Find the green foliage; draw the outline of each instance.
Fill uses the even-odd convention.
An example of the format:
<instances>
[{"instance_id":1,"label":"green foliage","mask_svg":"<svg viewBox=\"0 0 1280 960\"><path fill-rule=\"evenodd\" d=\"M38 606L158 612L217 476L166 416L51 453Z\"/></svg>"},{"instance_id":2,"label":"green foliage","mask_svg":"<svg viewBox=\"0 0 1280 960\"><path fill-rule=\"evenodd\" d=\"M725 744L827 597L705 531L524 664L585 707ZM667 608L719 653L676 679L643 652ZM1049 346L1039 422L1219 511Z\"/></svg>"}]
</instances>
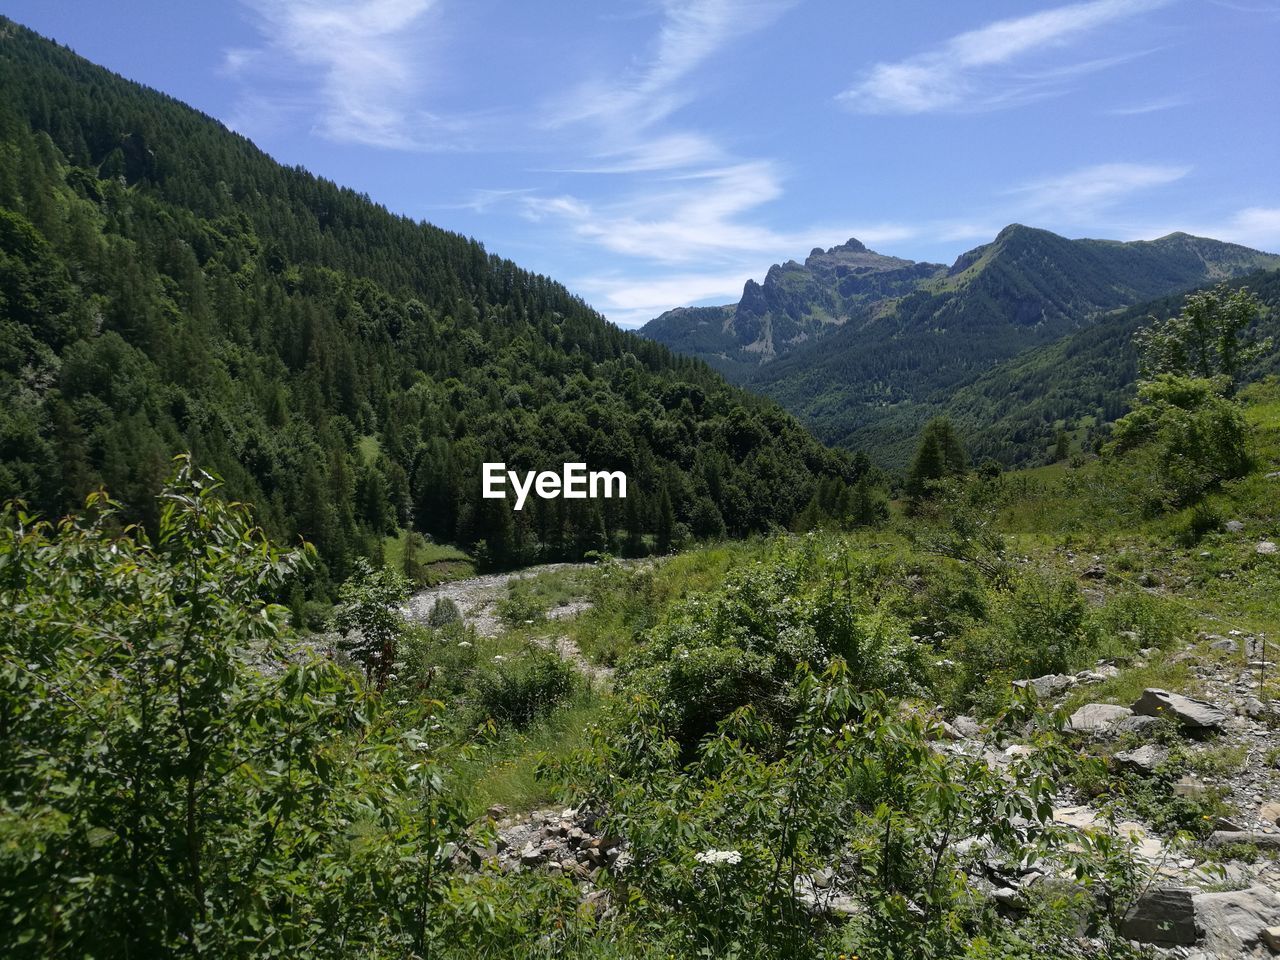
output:
<instances>
[{"instance_id":1,"label":"green foliage","mask_svg":"<svg viewBox=\"0 0 1280 960\"><path fill-rule=\"evenodd\" d=\"M1014 580L1010 590L997 593L990 602L989 620L967 633L951 652L959 664L958 689L967 695L985 698L988 706L997 705L1007 696L1007 681L1079 670L1090 658L1096 635L1089 620L1086 602L1073 580L1028 570Z\"/></svg>"},{"instance_id":2,"label":"green foliage","mask_svg":"<svg viewBox=\"0 0 1280 960\"><path fill-rule=\"evenodd\" d=\"M981 759L943 753L930 744L935 724L919 714L903 713L880 693L865 693L837 658L820 678L806 671L796 679L794 720L785 732L777 730L753 706L742 707L724 719L690 757L667 722L667 710L647 697L633 702L572 770L582 801L607 811L606 826L631 844L627 891L639 933L677 955L827 957L840 950L866 958L960 957L977 931L997 932L999 924L984 906L971 877L976 855L1014 864L1058 854L1105 890L1110 878L1091 854L1074 855L1063 849L1067 834L1050 821L1056 777L1068 758L1048 741L998 774ZM816 894L810 876L830 869L856 911L842 932L833 929L801 899Z\"/></svg>"},{"instance_id":3,"label":"green foliage","mask_svg":"<svg viewBox=\"0 0 1280 960\"><path fill-rule=\"evenodd\" d=\"M450 850L465 834L459 810L441 793L433 758L408 713L393 727L352 677L326 661L291 653L285 611L262 600L296 572L302 557L268 544L243 507L217 498L213 481L183 462L174 481L162 490L155 537L136 527L121 528L118 507L102 495L91 495L83 518L66 518L55 527L9 506L0 525L0 875L0 950L6 957L89 956L346 957L398 957L428 949L448 887Z\"/></svg>"},{"instance_id":4,"label":"green foliage","mask_svg":"<svg viewBox=\"0 0 1280 960\"><path fill-rule=\"evenodd\" d=\"M454 624L461 624L463 620L462 615L455 601L448 597L438 597L434 602L427 618L427 627L434 629L439 629Z\"/></svg>"},{"instance_id":5,"label":"green foliage","mask_svg":"<svg viewBox=\"0 0 1280 960\"><path fill-rule=\"evenodd\" d=\"M1208 380L1223 378L1228 382L1226 393L1234 395L1242 369L1266 354L1272 346L1272 339L1250 340L1249 335L1256 324L1262 305L1246 286L1233 290L1224 282L1210 291L1201 291L1188 295L1181 313L1164 321L1155 320L1135 337L1141 356L1143 373L1148 379L1164 374Z\"/></svg>"},{"instance_id":6,"label":"green foliage","mask_svg":"<svg viewBox=\"0 0 1280 960\"><path fill-rule=\"evenodd\" d=\"M899 694L913 690L921 669L918 650L909 643L903 625L856 602L849 588L813 576L819 560L804 545L766 563L732 573L722 588L676 605L666 619L646 632L642 648L621 666L620 682L626 690L642 693L659 704L671 734L684 749L690 749L726 717L744 705L755 704L765 718L785 731L795 710L795 673L804 664L820 671L838 657L846 663L851 680L864 689L879 689Z\"/></svg>"},{"instance_id":7,"label":"green foliage","mask_svg":"<svg viewBox=\"0 0 1280 960\"><path fill-rule=\"evenodd\" d=\"M1115 424L1111 449L1116 452L1141 451L1140 457L1152 463L1162 488L1152 493L1167 505L1182 506L1191 503L1226 480L1244 475L1249 465L1246 422L1238 405L1224 395L1226 380L1191 379L1172 374L1160 374L1156 379L1140 383L1136 409Z\"/></svg>"},{"instance_id":8,"label":"green foliage","mask_svg":"<svg viewBox=\"0 0 1280 960\"><path fill-rule=\"evenodd\" d=\"M930 496L940 481L961 477L968 471L967 455L948 418L936 418L927 424L921 436L919 447L906 476L905 492L912 502L916 503Z\"/></svg>"},{"instance_id":9,"label":"green foliage","mask_svg":"<svg viewBox=\"0 0 1280 960\"><path fill-rule=\"evenodd\" d=\"M580 559L590 550L644 554L656 536L661 553L681 543L681 530L738 535L791 522L824 477L856 478L850 459L825 450L777 406L729 387L707 367L615 327L558 284L490 254L476 241L390 214L363 196L274 161L212 119L92 65L6 20L0 74L0 404L0 500L19 496L50 517L73 509L98 485L113 490L126 520L156 525L155 500L173 454L189 450L201 466L222 475L232 495L255 504L263 527L277 542L311 541L318 553L299 586L305 599L327 600L363 556L376 563L387 536L412 530L387 560L417 583L439 581L466 561L437 570L421 537L485 549L478 558L498 568L551 559ZM482 463L490 460L524 471L573 461L628 474L627 501L534 501L517 515L509 502L474 499Z\"/></svg>"},{"instance_id":10,"label":"green foliage","mask_svg":"<svg viewBox=\"0 0 1280 960\"><path fill-rule=\"evenodd\" d=\"M339 587L339 599L332 616L332 626L343 635L339 646L363 667L367 679L381 688L385 686L396 658L396 644L405 626L401 606L409 594L408 580L389 568L374 569L367 561L360 559L353 577Z\"/></svg>"},{"instance_id":11,"label":"green foliage","mask_svg":"<svg viewBox=\"0 0 1280 960\"><path fill-rule=\"evenodd\" d=\"M531 646L517 654L498 659L477 669L471 680L471 700L481 717L517 727L525 727L538 717L544 715L571 696L577 684L577 675L573 667L556 654L536 646Z\"/></svg>"}]
</instances>

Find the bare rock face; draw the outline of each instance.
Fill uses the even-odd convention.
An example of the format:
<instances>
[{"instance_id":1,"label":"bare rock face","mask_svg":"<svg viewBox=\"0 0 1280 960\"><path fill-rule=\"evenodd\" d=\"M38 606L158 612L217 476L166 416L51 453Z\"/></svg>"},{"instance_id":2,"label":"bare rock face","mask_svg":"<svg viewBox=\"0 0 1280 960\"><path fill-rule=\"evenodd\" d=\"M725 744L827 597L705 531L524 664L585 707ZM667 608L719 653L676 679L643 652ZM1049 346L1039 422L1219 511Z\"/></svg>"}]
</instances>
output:
<instances>
[{"instance_id":1,"label":"bare rock face","mask_svg":"<svg viewBox=\"0 0 1280 960\"><path fill-rule=\"evenodd\" d=\"M1195 944L1198 939L1193 905L1194 889L1181 887L1157 887L1148 890L1140 897L1121 924L1119 931L1124 938L1166 947Z\"/></svg>"},{"instance_id":2,"label":"bare rock face","mask_svg":"<svg viewBox=\"0 0 1280 960\"><path fill-rule=\"evenodd\" d=\"M1270 950L1263 940L1264 931L1280 923L1280 895L1264 886L1255 886L1244 890L1228 892L1199 894L1193 898L1195 921L1203 932L1202 946L1214 956L1238 958L1270 956Z\"/></svg>"},{"instance_id":3,"label":"bare rock face","mask_svg":"<svg viewBox=\"0 0 1280 960\"><path fill-rule=\"evenodd\" d=\"M1194 732L1203 732L1221 730L1227 723L1227 715L1212 704L1159 689L1146 689L1133 706L1132 712L1139 715L1174 718L1183 729Z\"/></svg>"},{"instance_id":4,"label":"bare rock face","mask_svg":"<svg viewBox=\"0 0 1280 960\"><path fill-rule=\"evenodd\" d=\"M1109 704L1091 703L1081 707L1068 719L1067 728L1073 732L1086 733L1097 733L1106 731L1122 720L1133 715L1133 711L1126 707Z\"/></svg>"}]
</instances>

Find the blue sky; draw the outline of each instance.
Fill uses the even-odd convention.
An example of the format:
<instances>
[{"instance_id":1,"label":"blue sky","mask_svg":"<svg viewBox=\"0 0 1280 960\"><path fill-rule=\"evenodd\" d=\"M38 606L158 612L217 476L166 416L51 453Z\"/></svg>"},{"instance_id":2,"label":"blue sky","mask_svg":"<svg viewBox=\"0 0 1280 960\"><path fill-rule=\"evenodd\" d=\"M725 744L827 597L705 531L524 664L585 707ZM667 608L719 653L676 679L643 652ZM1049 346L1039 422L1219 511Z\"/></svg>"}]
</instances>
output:
<instances>
[{"instance_id":1,"label":"blue sky","mask_svg":"<svg viewBox=\"0 0 1280 960\"><path fill-rule=\"evenodd\" d=\"M209 3L0 0L0 11L131 78L181 98L253 139L272 155L362 191L393 210L477 237L491 250L562 281L619 324L633 327L674 305L736 301L745 278L762 276L769 265L856 237L883 253L946 262L1017 220L1075 237L1152 238L1178 229L1280 251L1280 0L1088 0L1072 3L810 0L221 0Z\"/></svg>"}]
</instances>

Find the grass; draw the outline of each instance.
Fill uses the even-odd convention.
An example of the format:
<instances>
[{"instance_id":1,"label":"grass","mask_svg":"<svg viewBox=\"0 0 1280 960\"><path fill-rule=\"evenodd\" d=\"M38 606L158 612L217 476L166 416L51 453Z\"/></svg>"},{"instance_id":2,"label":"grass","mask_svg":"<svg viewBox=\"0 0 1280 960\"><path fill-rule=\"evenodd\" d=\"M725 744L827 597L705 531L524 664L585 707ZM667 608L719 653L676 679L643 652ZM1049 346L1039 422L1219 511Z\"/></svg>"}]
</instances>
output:
<instances>
[{"instance_id":1,"label":"grass","mask_svg":"<svg viewBox=\"0 0 1280 960\"><path fill-rule=\"evenodd\" d=\"M1194 696L1200 689L1200 682L1190 670L1185 662L1174 663L1166 657L1157 654L1154 659L1146 665L1123 668L1118 676L1099 683L1076 687L1066 699L1065 708L1071 712L1087 703L1108 703L1130 706L1149 688L1157 688Z\"/></svg>"},{"instance_id":2,"label":"grass","mask_svg":"<svg viewBox=\"0 0 1280 960\"><path fill-rule=\"evenodd\" d=\"M417 586L428 587L445 582L474 576L476 572L472 557L455 546L429 542L419 533L402 528L395 535L386 537L383 542L383 554L385 567L406 574L405 555L413 539L413 554L417 575L410 577Z\"/></svg>"},{"instance_id":3,"label":"grass","mask_svg":"<svg viewBox=\"0 0 1280 960\"><path fill-rule=\"evenodd\" d=\"M551 805L564 805L569 799L566 785L554 777L543 778L538 775L539 766L547 761L564 760L589 743L592 726L602 718L608 702L607 695L584 689L573 702L559 709L522 731L503 731L489 741L479 743L468 755L458 754L451 761L448 779L465 798L469 814L476 818L494 804L502 804L513 814Z\"/></svg>"}]
</instances>

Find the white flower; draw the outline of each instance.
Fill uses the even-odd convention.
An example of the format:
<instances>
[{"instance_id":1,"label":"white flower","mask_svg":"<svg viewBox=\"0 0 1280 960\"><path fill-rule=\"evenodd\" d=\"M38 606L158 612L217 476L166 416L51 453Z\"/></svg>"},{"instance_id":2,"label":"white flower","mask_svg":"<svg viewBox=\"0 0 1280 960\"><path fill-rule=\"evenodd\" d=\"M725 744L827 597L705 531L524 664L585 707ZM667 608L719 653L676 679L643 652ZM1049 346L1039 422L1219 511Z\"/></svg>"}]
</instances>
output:
<instances>
[{"instance_id":1,"label":"white flower","mask_svg":"<svg viewBox=\"0 0 1280 960\"><path fill-rule=\"evenodd\" d=\"M695 861L706 864L713 864L727 863L733 865L737 864L742 860L741 852L734 850L707 850L695 854Z\"/></svg>"}]
</instances>

